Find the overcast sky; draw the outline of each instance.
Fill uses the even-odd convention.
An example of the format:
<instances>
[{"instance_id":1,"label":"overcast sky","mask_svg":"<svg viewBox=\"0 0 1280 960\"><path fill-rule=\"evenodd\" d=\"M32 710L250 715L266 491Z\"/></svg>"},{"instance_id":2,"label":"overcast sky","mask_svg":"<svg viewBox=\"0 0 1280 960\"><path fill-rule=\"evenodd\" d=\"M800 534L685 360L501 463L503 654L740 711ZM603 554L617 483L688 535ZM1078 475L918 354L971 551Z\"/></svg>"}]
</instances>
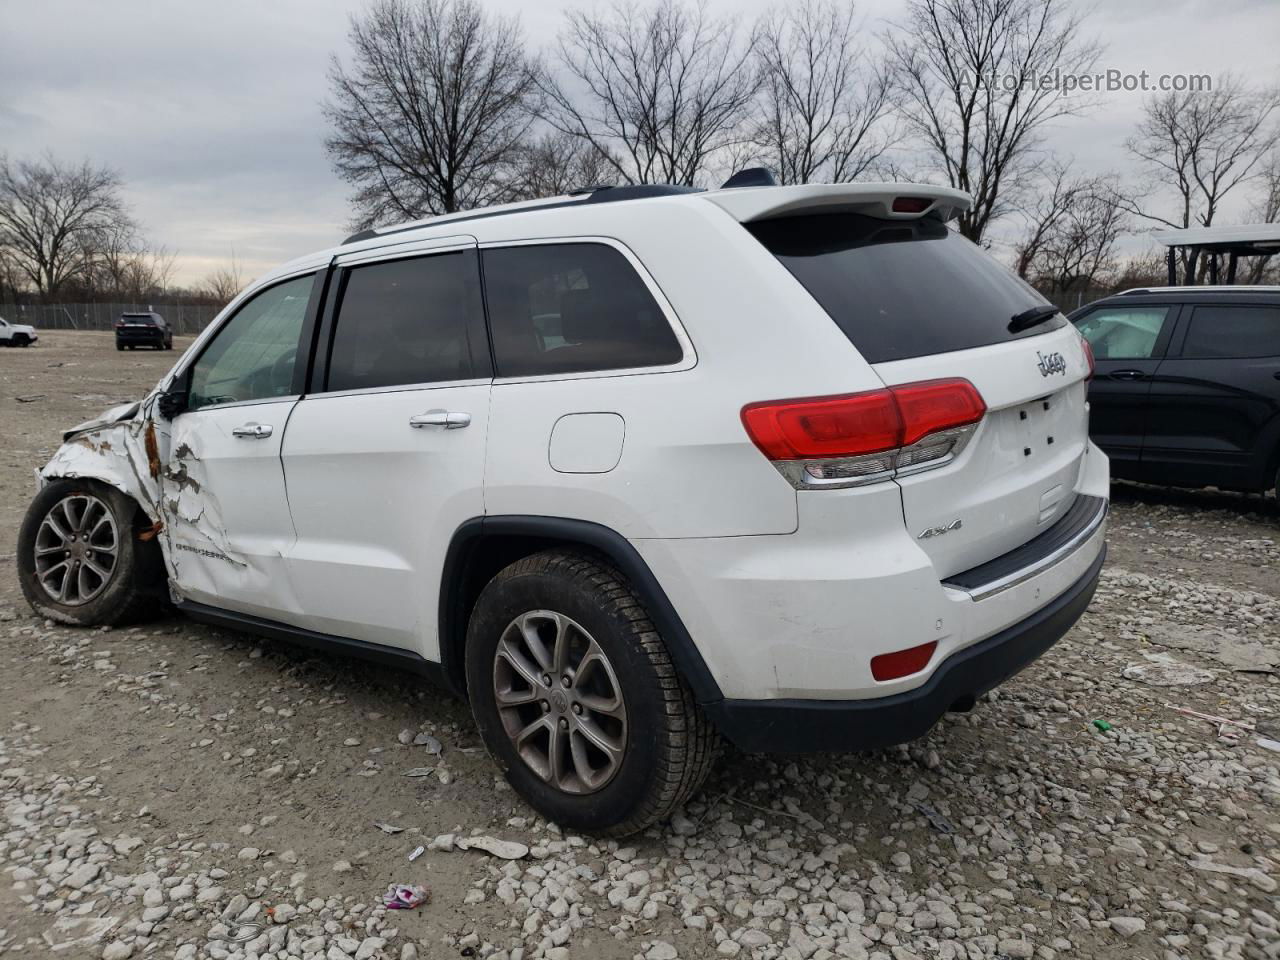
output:
<instances>
[{"instance_id":1,"label":"overcast sky","mask_svg":"<svg viewBox=\"0 0 1280 960\"><path fill-rule=\"evenodd\" d=\"M60 158L110 164L125 177L128 200L151 240L179 252L175 281L193 283L235 254L249 277L298 254L331 245L343 236L349 217L346 186L332 174L322 147L325 128L320 112L328 56L345 51L348 15L361 4L331 0L238 0L198 3L187 0L0 0L0 150L19 157L51 151ZM1100 65L1128 72L1241 74L1256 84L1280 82L1280 0L1118 0L1091 8L1087 30L1108 46ZM1049 134L1049 145L1091 171L1135 174L1121 146L1140 114L1141 94L1117 93L1086 117L1061 121ZM545 47L555 38L563 10L580 3L485 0L492 10L520 14L531 48ZM857 8L871 30L901 15L901 0L860 0ZM744 22L769 5L765 0L713 1L714 11L741 13ZM1226 214L1241 215L1244 196Z\"/></svg>"}]
</instances>

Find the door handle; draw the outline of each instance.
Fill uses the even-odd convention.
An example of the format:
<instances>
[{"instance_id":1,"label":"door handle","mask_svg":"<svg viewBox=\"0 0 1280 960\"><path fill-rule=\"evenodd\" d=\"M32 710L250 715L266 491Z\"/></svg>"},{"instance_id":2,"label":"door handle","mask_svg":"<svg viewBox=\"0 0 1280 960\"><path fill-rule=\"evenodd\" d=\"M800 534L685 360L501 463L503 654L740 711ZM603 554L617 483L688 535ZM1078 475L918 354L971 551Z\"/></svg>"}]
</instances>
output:
<instances>
[{"instance_id":1,"label":"door handle","mask_svg":"<svg viewBox=\"0 0 1280 960\"><path fill-rule=\"evenodd\" d=\"M1119 370L1109 374L1110 379L1129 381L1144 379L1147 375L1144 371L1138 370Z\"/></svg>"},{"instance_id":2,"label":"door handle","mask_svg":"<svg viewBox=\"0 0 1280 960\"><path fill-rule=\"evenodd\" d=\"M255 423L249 423L232 429L232 434L237 437L255 439L263 439L271 436L273 431L270 425Z\"/></svg>"},{"instance_id":3,"label":"door handle","mask_svg":"<svg viewBox=\"0 0 1280 960\"><path fill-rule=\"evenodd\" d=\"M449 430L464 428L471 424L471 416L468 412L448 411L441 410L413 416L409 420L409 425L414 428L422 428L432 426L442 426Z\"/></svg>"}]
</instances>

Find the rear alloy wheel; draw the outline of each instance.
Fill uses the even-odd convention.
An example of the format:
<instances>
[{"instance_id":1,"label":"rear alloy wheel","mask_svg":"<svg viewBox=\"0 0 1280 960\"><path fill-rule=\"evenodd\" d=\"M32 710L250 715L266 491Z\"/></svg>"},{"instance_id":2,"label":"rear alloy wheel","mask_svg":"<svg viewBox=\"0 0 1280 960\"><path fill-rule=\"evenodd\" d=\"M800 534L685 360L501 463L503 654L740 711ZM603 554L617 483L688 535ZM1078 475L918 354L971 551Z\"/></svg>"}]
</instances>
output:
<instances>
[{"instance_id":1,"label":"rear alloy wheel","mask_svg":"<svg viewBox=\"0 0 1280 960\"><path fill-rule=\"evenodd\" d=\"M718 738L678 673L644 607L619 572L599 558L559 548L517 560L492 579L477 599L468 627L465 656L467 685L474 715L485 745L516 791L549 820L572 829L618 836L634 833L670 815L696 791L713 765Z\"/></svg>"},{"instance_id":2,"label":"rear alloy wheel","mask_svg":"<svg viewBox=\"0 0 1280 960\"><path fill-rule=\"evenodd\" d=\"M498 644L494 659L493 692L505 733L519 756L539 777L567 794L581 795L598 791L619 771L625 755L627 738L626 706L616 674L605 653L586 630L569 618L546 609L525 612L510 623Z\"/></svg>"},{"instance_id":3,"label":"rear alloy wheel","mask_svg":"<svg viewBox=\"0 0 1280 960\"><path fill-rule=\"evenodd\" d=\"M133 501L114 488L91 481L59 479L49 482L32 500L19 532L17 561L20 585L28 602L38 614L63 623L82 625L114 624L144 619L163 609L166 580L158 542L141 538L151 526Z\"/></svg>"}]
</instances>

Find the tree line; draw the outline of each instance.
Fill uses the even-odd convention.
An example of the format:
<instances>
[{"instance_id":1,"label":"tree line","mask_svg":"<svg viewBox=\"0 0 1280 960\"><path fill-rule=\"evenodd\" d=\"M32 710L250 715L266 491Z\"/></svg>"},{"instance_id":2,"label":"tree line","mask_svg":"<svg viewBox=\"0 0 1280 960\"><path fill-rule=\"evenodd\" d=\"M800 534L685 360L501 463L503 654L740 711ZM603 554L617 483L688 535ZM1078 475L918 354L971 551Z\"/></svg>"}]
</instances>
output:
<instances>
[{"instance_id":1,"label":"tree line","mask_svg":"<svg viewBox=\"0 0 1280 960\"><path fill-rule=\"evenodd\" d=\"M48 303L96 301L145 304L163 295L168 302L224 304L243 287L243 278L234 256L229 264L214 271L193 289L174 288L171 283L176 252L148 242L142 227L123 200L123 179L114 169L84 161L66 164L51 155L17 160L0 153L0 304L32 298Z\"/></svg>"},{"instance_id":2,"label":"tree line","mask_svg":"<svg viewBox=\"0 0 1280 960\"><path fill-rule=\"evenodd\" d=\"M1132 173L1086 174L1045 146L1049 125L1074 116L1081 131L1104 100L1098 92L1063 93L1043 78L1094 73L1106 49L1088 32L1087 15L1067 0L905 0L898 19L869 26L851 0L803 0L779 6L753 22L714 13L704 0L658 0L568 11L550 48L533 51L518 19L489 12L479 0L374 0L350 18L348 51L330 58L324 147L335 171L352 189L353 228L377 226L498 203L551 196L597 184L669 183L714 187L737 168L765 165L783 184L905 179L956 187L975 198L956 228L976 243L1001 246L1018 273L1050 293L1165 276L1153 256L1122 262L1115 252L1121 236L1157 225L1184 227L1219 223L1226 200L1247 191L1254 201L1249 218L1271 222L1280 211L1280 92L1225 74L1208 91L1158 93L1145 98L1141 122L1125 142ZM119 200L119 180L110 171L45 160L0 163L0 285L25 285L48 298L68 289L164 283L167 252L147 250ZM239 283L234 275L208 279L209 292ZM1257 259L1250 268L1255 281L1274 268ZM1204 276L1208 263L1183 262L1193 275Z\"/></svg>"},{"instance_id":3,"label":"tree line","mask_svg":"<svg viewBox=\"0 0 1280 960\"><path fill-rule=\"evenodd\" d=\"M567 12L551 49L531 53L518 20L488 12L478 0L376 0L350 21L350 52L331 58L327 150L336 173L353 186L354 225L363 228L507 201L552 195L598 183L715 185L736 168L766 165L783 184L871 179L930 181L967 191L975 200L956 228L974 242L992 244L992 225L1002 220L1014 269L1050 292L1165 273L1154 257L1122 264L1115 253L1121 235L1154 226L1208 226L1218 221L1228 196L1246 188L1256 192L1251 217L1274 221L1280 196L1280 93L1223 75L1209 92L1163 92L1146 98L1142 120L1125 144L1137 176L1084 175L1044 145L1047 126L1068 117L1086 118L1103 104L1100 93L1062 93L1042 77L1094 74L1105 48L1087 33L1085 14L1065 0L906 0L899 19L870 29L849 0L806 0L778 7L750 25L733 15L717 16L700 0L658 0ZM1255 259L1250 279L1260 280L1267 263ZM1202 278L1207 263L1183 264Z\"/></svg>"}]
</instances>

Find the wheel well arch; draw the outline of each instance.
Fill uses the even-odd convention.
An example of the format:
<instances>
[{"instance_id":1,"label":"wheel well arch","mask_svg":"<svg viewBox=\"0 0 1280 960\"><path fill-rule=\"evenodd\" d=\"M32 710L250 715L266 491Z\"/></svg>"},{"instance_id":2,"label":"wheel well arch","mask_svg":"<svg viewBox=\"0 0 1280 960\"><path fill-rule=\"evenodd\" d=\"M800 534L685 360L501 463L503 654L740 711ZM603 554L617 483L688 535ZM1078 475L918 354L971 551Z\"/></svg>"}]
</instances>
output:
<instances>
[{"instance_id":1,"label":"wheel well arch","mask_svg":"<svg viewBox=\"0 0 1280 960\"><path fill-rule=\"evenodd\" d=\"M635 547L619 533L598 523L566 518L521 515L475 517L458 526L447 550L442 572L438 617L439 648L444 682L456 694L466 699L464 656L467 626L473 607L485 585L506 566L529 555L557 547L576 549L604 558L627 578L663 639L678 669L700 704L716 703L723 699L721 691L669 598Z\"/></svg>"}]
</instances>

